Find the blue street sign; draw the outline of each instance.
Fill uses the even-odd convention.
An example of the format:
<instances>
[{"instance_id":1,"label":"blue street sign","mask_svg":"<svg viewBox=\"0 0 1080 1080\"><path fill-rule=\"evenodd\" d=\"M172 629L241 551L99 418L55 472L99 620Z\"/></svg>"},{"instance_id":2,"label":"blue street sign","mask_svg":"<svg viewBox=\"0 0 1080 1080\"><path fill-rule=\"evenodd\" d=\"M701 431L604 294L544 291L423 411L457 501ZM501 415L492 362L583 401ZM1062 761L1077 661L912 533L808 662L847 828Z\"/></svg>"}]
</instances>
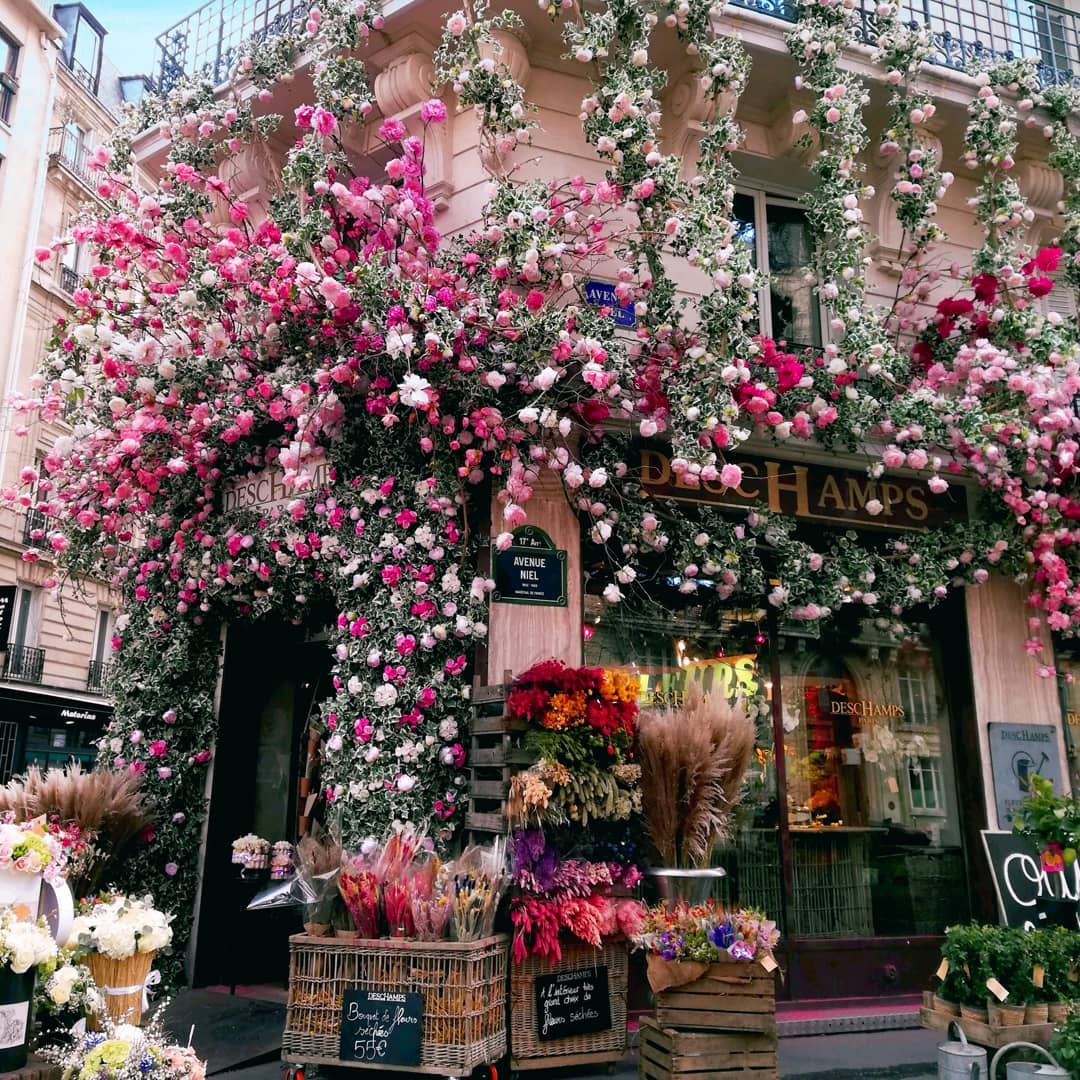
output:
<instances>
[{"instance_id":1,"label":"blue street sign","mask_svg":"<svg viewBox=\"0 0 1080 1080\"><path fill-rule=\"evenodd\" d=\"M585 297L589 304L600 307L607 306L611 308L613 320L617 326L633 327L636 321L632 304L623 305L618 302L615 293L615 286L607 282L593 281L587 281L585 287Z\"/></svg>"}]
</instances>

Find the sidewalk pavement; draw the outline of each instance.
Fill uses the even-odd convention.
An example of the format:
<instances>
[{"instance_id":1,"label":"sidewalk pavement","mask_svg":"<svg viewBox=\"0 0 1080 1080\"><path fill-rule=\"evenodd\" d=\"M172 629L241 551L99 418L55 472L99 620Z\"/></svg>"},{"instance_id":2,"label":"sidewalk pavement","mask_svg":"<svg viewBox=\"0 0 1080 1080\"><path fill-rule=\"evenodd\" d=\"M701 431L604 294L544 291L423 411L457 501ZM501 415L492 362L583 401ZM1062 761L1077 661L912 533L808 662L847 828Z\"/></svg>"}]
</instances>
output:
<instances>
[{"instance_id":1,"label":"sidewalk pavement","mask_svg":"<svg viewBox=\"0 0 1080 1080\"><path fill-rule=\"evenodd\" d=\"M174 1036L185 1043L194 1024L193 1045L209 1065L209 1074L217 1080L281 1080L280 1042L284 1021L284 1000L267 1000L209 990L185 991L171 1002L167 1014L167 1025ZM943 1040L940 1033L914 1029L782 1038L779 1043L780 1075L784 1080L936 1080L936 1045ZM544 1070L545 1080L607 1080L608 1073L593 1066L562 1070ZM632 1080L637 1076L636 1031L631 1031L631 1051L612 1074L620 1080ZM319 1070L345 1080L385 1080L386 1072L344 1068Z\"/></svg>"}]
</instances>

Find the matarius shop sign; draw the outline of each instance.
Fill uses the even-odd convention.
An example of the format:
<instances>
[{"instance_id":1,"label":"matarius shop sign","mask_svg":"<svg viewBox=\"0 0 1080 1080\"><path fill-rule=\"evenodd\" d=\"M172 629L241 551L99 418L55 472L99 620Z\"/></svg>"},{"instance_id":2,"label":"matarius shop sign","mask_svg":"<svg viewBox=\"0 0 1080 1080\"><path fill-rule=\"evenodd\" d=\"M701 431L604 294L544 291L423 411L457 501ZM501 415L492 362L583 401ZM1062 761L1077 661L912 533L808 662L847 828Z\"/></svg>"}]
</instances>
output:
<instances>
[{"instance_id":1,"label":"matarius shop sign","mask_svg":"<svg viewBox=\"0 0 1080 1080\"><path fill-rule=\"evenodd\" d=\"M301 489L286 484L284 470L279 468L268 468L257 474L234 482L225 488L222 497L222 513L247 509L268 510L276 507L284 508L297 499L304 498L318 492L328 483L331 466L329 462L321 462L313 471L311 484Z\"/></svg>"},{"instance_id":2,"label":"matarius shop sign","mask_svg":"<svg viewBox=\"0 0 1080 1080\"><path fill-rule=\"evenodd\" d=\"M967 517L964 489L952 487L939 496L930 492L924 481L891 477L876 480L859 471L745 455L729 459L743 470L739 487L727 487L718 480L692 483L672 470L670 457L665 450L645 447L640 452L639 481L645 494L654 497L734 508L758 508L830 524L903 530L924 530Z\"/></svg>"}]
</instances>

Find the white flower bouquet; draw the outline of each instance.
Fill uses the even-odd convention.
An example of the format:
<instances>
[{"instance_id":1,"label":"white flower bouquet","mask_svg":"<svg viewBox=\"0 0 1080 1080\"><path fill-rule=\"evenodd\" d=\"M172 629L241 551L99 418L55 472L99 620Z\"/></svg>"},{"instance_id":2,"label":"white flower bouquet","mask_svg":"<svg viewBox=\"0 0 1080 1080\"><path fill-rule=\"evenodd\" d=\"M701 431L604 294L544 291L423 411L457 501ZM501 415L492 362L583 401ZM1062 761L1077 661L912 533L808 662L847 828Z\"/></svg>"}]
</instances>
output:
<instances>
[{"instance_id":1,"label":"white flower bouquet","mask_svg":"<svg viewBox=\"0 0 1080 1080\"><path fill-rule=\"evenodd\" d=\"M88 967L65 958L62 953L39 966L35 998L37 1012L54 1015L66 1015L77 1014L83 1016L99 1014L105 1011L104 997L96 985Z\"/></svg>"},{"instance_id":2,"label":"white flower bouquet","mask_svg":"<svg viewBox=\"0 0 1080 1080\"><path fill-rule=\"evenodd\" d=\"M101 988L109 1016L117 1023L138 1023L142 1013L145 987L155 954L172 943L171 915L155 909L152 896L134 897L114 894L84 901L74 921L67 946L74 950L77 959L83 958L97 986Z\"/></svg>"},{"instance_id":3,"label":"white flower bouquet","mask_svg":"<svg viewBox=\"0 0 1080 1080\"><path fill-rule=\"evenodd\" d=\"M56 957L56 944L43 920L33 921L20 919L14 910L10 907L0 910L0 963L17 975L23 974Z\"/></svg>"}]
</instances>

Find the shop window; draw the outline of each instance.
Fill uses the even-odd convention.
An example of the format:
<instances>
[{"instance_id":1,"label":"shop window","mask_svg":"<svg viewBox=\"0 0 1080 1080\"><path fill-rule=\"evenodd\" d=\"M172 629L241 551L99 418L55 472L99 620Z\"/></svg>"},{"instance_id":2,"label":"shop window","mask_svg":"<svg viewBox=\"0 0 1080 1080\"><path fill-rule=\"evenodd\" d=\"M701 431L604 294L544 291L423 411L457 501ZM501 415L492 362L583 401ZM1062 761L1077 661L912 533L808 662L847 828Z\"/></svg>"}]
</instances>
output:
<instances>
[{"instance_id":1,"label":"shop window","mask_svg":"<svg viewBox=\"0 0 1080 1080\"><path fill-rule=\"evenodd\" d=\"M739 239L749 246L755 265L769 276L769 283L759 298L759 329L762 334L787 343L792 348L820 347L822 343L821 309L812 287L805 280L805 270L813 261L812 240L805 212L795 201L772 196L762 192L740 192L734 197L733 214Z\"/></svg>"},{"instance_id":2,"label":"shop window","mask_svg":"<svg viewBox=\"0 0 1080 1080\"><path fill-rule=\"evenodd\" d=\"M31 725L27 730L22 765L23 769L35 764L43 769L62 767L74 761L92 767L97 755L97 742L100 732L78 727L72 721L62 725Z\"/></svg>"},{"instance_id":3,"label":"shop window","mask_svg":"<svg viewBox=\"0 0 1080 1080\"><path fill-rule=\"evenodd\" d=\"M908 764L908 780L912 811L939 813L945 813L943 790L944 784L939 759L927 756L911 757Z\"/></svg>"},{"instance_id":4,"label":"shop window","mask_svg":"<svg viewBox=\"0 0 1080 1080\"><path fill-rule=\"evenodd\" d=\"M6 124L11 122L18 85L16 77L20 47L16 41L0 28L0 121Z\"/></svg>"}]
</instances>

